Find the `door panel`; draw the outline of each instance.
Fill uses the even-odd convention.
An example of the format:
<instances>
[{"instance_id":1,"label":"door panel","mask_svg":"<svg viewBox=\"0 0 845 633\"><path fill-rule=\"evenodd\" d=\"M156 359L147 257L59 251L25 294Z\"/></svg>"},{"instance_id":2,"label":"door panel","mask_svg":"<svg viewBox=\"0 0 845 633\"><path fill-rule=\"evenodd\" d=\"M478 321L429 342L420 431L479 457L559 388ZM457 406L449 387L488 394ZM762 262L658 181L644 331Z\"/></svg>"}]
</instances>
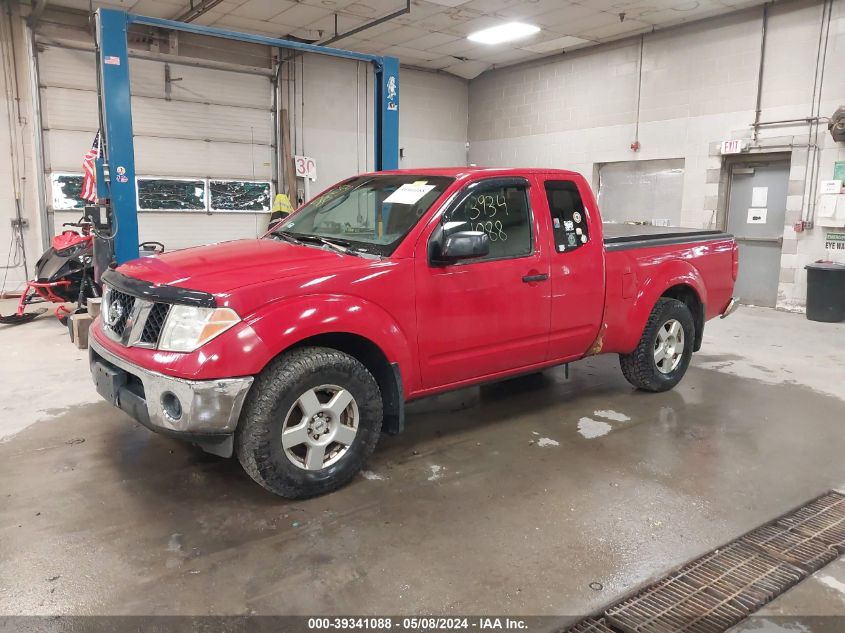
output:
<instances>
[{"instance_id":1,"label":"door panel","mask_svg":"<svg viewBox=\"0 0 845 633\"><path fill-rule=\"evenodd\" d=\"M535 188L529 187L527 181L520 180L520 185L528 195L530 224L518 222L514 213L517 197L511 189L501 192L493 182L470 185L446 214L428 230L418 245L415 256L418 326L418 342L423 388L433 388L542 362L545 358L548 344L550 301L548 246L539 238L542 234L538 225L547 213ZM455 227L459 230L475 229L480 223L496 235L491 251L493 259L471 260L444 266L434 266L429 263L428 251L430 235L447 227ZM470 196L493 196L492 204L487 197L483 206L463 204ZM527 255L511 255L525 251Z\"/></svg>"},{"instance_id":2,"label":"door panel","mask_svg":"<svg viewBox=\"0 0 845 633\"><path fill-rule=\"evenodd\" d=\"M731 167L730 193L727 224L727 230L736 237L739 248L739 272L734 293L745 303L773 307L777 303L789 168L789 161L738 164Z\"/></svg>"},{"instance_id":3,"label":"door panel","mask_svg":"<svg viewBox=\"0 0 845 633\"><path fill-rule=\"evenodd\" d=\"M539 183L545 192L552 224L550 264L552 293L551 300L551 321L548 360L564 359L583 355L597 337L601 324L605 298L604 275L604 253L597 211L583 201L592 199L588 191L580 191L575 181L555 179Z\"/></svg>"}]
</instances>

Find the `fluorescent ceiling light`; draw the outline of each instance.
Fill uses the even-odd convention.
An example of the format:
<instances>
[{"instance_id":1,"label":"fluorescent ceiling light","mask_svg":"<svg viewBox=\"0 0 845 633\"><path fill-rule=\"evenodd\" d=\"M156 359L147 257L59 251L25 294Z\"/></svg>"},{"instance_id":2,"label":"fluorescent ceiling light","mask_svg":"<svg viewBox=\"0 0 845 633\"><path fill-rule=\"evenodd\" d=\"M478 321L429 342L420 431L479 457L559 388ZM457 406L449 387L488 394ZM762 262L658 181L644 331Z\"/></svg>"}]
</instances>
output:
<instances>
[{"instance_id":1,"label":"fluorescent ceiling light","mask_svg":"<svg viewBox=\"0 0 845 633\"><path fill-rule=\"evenodd\" d=\"M467 38L472 41L487 44L497 44L524 38L541 31L539 27L525 23L513 22L471 33Z\"/></svg>"}]
</instances>

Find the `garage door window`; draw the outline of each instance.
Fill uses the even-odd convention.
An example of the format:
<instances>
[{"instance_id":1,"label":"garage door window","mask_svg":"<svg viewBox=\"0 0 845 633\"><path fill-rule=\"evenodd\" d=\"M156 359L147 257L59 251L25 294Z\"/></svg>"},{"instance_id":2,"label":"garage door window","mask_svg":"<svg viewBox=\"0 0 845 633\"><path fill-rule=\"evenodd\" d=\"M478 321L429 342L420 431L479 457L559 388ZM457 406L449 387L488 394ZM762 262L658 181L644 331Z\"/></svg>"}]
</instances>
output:
<instances>
[{"instance_id":1,"label":"garage door window","mask_svg":"<svg viewBox=\"0 0 845 633\"><path fill-rule=\"evenodd\" d=\"M146 211L211 211L231 212L235 211L254 212L269 212L271 203L271 184L265 181L222 180L158 178L142 178L137 178L138 200L138 209Z\"/></svg>"},{"instance_id":2,"label":"garage door window","mask_svg":"<svg viewBox=\"0 0 845 633\"><path fill-rule=\"evenodd\" d=\"M57 173L51 174L52 192L52 206L54 210L82 210L87 203L81 196L83 181L83 175L79 174Z\"/></svg>"},{"instance_id":3,"label":"garage door window","mask_svg":"<svg viewBox=\"0 0 845 633\"><path fill-rule=\"evenodd\" d=\"M206 210L206 189L204 180L186 180L138 178L137 183L138 206L139 210Z\"/></svg>"},{"instance_id":4,"label":"garage door window","mask_svg":"<svg viewBox=\"0 0 845 633\"><path fill-rule=\"evenodd\" d=\"M271 194L269 182L254 182L230 180L209 180L210 204L211 211L270 211L270 200Z\"/></svg>"}]
</instances>

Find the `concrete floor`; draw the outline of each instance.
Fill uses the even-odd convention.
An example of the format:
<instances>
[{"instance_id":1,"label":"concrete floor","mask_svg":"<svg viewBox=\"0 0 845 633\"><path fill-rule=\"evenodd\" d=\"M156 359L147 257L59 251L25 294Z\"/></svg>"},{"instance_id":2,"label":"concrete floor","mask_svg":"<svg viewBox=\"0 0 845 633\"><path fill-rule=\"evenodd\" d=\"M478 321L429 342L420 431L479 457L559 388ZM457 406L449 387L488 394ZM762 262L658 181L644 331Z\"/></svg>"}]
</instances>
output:
<instances>
[{"instance_id":1,"label":"concrete floor","mask_svg":"<svg viewBox=\"0 0 845 633\"><path fill-rule=\"evenodd\" d=\"M84 353L72 348L59 324L47 316L17 328L0 326L0 343L4 352L0 432L0 614L497 614L561 616L561 623L607 605L638 586L845 481L842 441L845 416L845 356L840 352L845 326L811 323L799 315L746 307L727 320L708 323L704 346L681 385L669 394L635 393L622 378L616 357L597 357L574 365L568 382L561 369L413 404L404 436L383 438L365 473L337 493L297 504L280 500L254 484L234 461L209 456L194 448L151 433L97 398L90 383ZM810 613L822 595L843 612L845 565L837 562L768 607Z\"/></svg>"}]
</instances>

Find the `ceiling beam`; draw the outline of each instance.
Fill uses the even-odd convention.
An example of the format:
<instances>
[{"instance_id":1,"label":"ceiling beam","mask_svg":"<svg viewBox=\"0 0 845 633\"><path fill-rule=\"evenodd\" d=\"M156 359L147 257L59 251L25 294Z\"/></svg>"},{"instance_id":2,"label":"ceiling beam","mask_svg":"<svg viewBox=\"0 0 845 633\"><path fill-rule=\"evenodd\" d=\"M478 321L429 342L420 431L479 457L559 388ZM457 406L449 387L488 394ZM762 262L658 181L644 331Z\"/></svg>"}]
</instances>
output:
<instances>
[{"instance_id":1,"label":"ceiling beam","mask_svg":"<svg viewBox=\"0 0 845 633\"><path fill-rule=\"evenodd\" d=\"M411 0L406 0L406 6L401 9L367 23L349 31L337 35L321 43L321 45L329 45L340 40L351 36L375 26L383 23L402 15L410 13L411 9Z\"/></svg>"},{"instance_id":2,"label":"ceiling beam","mask_svg":"<svg viewBox=\"0 0 845 633\"><path fill-rule=\"evenodd\" d=\"M191 22L216 6L222 2L222 0L201 0L196 6L193 1L190 2L190 6L180 14L173 18L173 20L183 22Z\"/></svg>"}]
</instances>

